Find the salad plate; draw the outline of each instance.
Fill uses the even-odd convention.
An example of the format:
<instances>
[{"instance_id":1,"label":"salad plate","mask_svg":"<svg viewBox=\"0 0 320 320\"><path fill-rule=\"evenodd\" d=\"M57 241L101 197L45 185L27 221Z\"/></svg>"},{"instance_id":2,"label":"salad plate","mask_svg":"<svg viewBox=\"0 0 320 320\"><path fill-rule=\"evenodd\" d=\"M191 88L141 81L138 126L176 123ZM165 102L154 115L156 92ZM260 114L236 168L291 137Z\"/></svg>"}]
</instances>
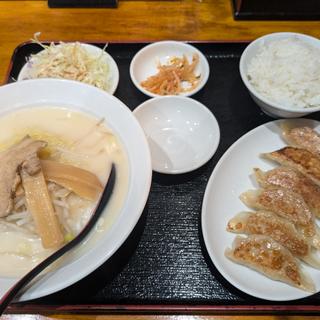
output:
<instances>
[{"instance_id":1,"label":"salad plate","mask_svg":"<svg viewBox=\"0 0 320 320\"><path fill-rule=\"evenodd\" d=\"M248 132L233 144L225 153L219 161L212 173L207 185L202 206L201 225L204 240L207 251L214 265L223 276L227 280L235 287L252 296L263 299L275 301L288 301L303 298L311 295L312 293L301 290L281 282L272 280L265 276L247 267L235 263L225 257L225 250L231 246L236 235L226 231L228 221L241 211L249 211L249 208L244 205L239 198L241 193L258 187L253 176L253 168L259 168L264 171L274 168L276 164L261 158L260 154L276 150L286 145L281 136L281 125L285 120L277 120L262 125ZM320 289L320 271L303 264L303 269L312 277L317 293ZM303 119L303 124L310 126L320 131L320 122L313 120Z\"/></svg>"},{"instance_id":2,"label":"salad plate","mask_svg":"<svg viewBox=\"0 0 320 320\"><path fill-rule=\"evenodd\" d=\"M113 95L116 90L119 82L119 70L115 61L109 53L105 50L91 44L77 42L73 43L50 44L49 46L44 46L39 42L39 45L43 46L42 51L29 57L26 64L22 68L18 76L17 81L38 78L60 78L79 81L84 83L91 84Z\"/></svg>"}]
</instances>

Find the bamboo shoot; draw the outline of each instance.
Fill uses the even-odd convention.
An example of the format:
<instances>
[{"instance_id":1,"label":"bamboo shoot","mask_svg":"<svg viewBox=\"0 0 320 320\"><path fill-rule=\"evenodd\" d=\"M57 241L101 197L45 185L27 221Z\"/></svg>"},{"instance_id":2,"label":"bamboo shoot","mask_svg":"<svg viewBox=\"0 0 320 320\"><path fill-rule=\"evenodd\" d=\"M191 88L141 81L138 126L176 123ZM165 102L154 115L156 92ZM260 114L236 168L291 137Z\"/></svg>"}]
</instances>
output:
<instances>
[{"instance_id":1,"label":"bamboo shoot","mask_svg":"<svg viewBox=\"0 0 320 320\"><path fill-rule=\"evenodd\" d=\"M42 242L44 248L57 248L63 243L64 237L56 214L53 207L51 199L49 195L46 182L42 170L30 176L26 169L22 166L20 173L22 180L22 184L25 191L26 202L28 210L30 211L34 219L38 234L40 235Z\"/></svg>"},{"instance_id":2,"label":"bamboo shoot","mask_svg":"<svg viewBox=\"0 0 320 320\"><path fill-rule=\"evenodd\" d=\"M70 165L60 163L55 161L47 160L41 160L41 165L45 179L56 183L86 199L93 201L97 199L99 194L101 193L103 189L100 182L96 176L92 173L86 170Z\"/></svg>"}]
</instances>

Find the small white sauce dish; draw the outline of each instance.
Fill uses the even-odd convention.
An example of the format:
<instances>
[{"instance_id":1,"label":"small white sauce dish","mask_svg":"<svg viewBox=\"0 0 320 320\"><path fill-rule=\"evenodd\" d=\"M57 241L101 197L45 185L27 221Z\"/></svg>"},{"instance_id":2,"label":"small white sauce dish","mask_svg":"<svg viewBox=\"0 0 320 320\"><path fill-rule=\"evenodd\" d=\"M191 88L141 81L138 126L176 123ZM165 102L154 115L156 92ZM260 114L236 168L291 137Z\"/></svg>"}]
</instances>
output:
<instances>
[{"instance_id":1,"label":"small white sauce dish","mask_svg":"<svg viewBox=\"0 0 320 320\"><path fill-rule=\"evenodd\" d=\"M280 32L265 35L255 40L248 45L242 54L239 67L241 77L244 83L253 99L262 110L265 113L275 118L294 118L303 116L320 110L320 107L311 107L287 106L273 101L269 98L259 93L249 80L247 72L251 59L256 56L259 50L262 45L268 45L274 41L291 38L297 39L314 47L319 49L320 54L320 41L316 38L304 34L289 32Z\"/></svg>"},{"instance_id":2,"label":"small white sauce dish","mask_svg":"<svg viewBox=\"0 0 320 320\"><path fill-rule=\"evenodd\" d=\"M150 147L152 162L152 167L154 171L167 174L177 174L189 172L198 168L207 162L214 154L219 144L220 138L220 131L218 123L216 119L209 109L199 102L189 97L173 96L166 96L162 97L156 97L146 101L136 108L133 112L135 116L144 130Z\"/></svg>"},{"instance_id":3,"label":"small white sauce dish","mask_svg":"<svg viewBox=\"0 0 320 320\"><path fill-rule=\"evenodd\" d=\"M133 58L130 65L130 75L134 84L140 91L151 97L161 96L158 94L152 93L141 86L141 82L158 73L157 67L159 63L162 65L168 64L173 57L177 57L182 58L184 54L191 63L193 54L198 54L199 58L199 61L195 69L195 75L200 76L200 80L197 86L192 90L180 93L179 96L189 96L193 95L203 88L207 81L209 76L210 70L208 62L205 56L198 49L191 45L183 42L175 41L160 41L148 45L141 49Z\"/></svg>"},{"instance_id":4,"label":"small white sauce dish","mask_svg":"<svg viewBox=\"0 0 320 320\"><path fill-rule=\"evenodd\" d=\"M117 65L115 61L110 54L98 47L97 46L85 43L79 43L92 57L99 57L102 53L102 58L104 62L108 65L109 74L105 76L108 77L108 83L109 81L107 92L113 95L116 90L119 82L119 70ZM32 60L37 58L37 56L42 55L43 50L38 53L32 56L28 62L23 66L18 76L17 81L30 79L33 77L29 74L32 68ZM60 46L60 44L57 44L56 47ZM67 42L62 44L68 44Z\"/></svg>"}]
</instances>

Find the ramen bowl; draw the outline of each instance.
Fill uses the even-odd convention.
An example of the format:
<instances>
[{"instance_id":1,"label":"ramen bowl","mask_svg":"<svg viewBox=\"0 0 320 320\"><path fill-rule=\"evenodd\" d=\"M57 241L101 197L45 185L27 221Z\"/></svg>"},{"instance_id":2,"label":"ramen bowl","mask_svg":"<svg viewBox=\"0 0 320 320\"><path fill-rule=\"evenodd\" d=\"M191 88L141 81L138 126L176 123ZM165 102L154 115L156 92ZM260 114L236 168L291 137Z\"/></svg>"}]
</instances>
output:
<instances>
[{"instance_id":1,"label":"ramen bowl","mask_svg":"<svg viewBox=\"0 0 320 320\"><path fill-rule=\"evenodd\" d=\"M76 282L89 274L111 257L124 242L135 226L144 208L150 189L152 171L149 147L143 131L139 124L128 108L118 99L102 90L76 81L52 79L36 79L13 83L0 87L0 120L5 126L3 119L11 119L16 125L14 130L19 131L19 123L23 125L23 119L17 115L31 113L30 117L24 119L37 125L37 129L43 127L47 130L60 130L50 124L56 120L49 116L44 116L44 110L49 109L51 114L62 113L64 117L58 117L66 126L76 113L94 120L95 125L88 130L79 125L80 134L70 145L85 144L87 137L96 126L104 125L105 129L103 138L112 140L107 153L121 155L122 162L113 157L112 161L116 168L116 181L110 201L102 213L102 219L86 240L78 247L65 255L58 265L48 271L20 296L18 300L26 300L38 298L60 290ZM14 277L0 275L0 296L18 280ZM0 141L7 140L8 131L3 128L0 132ZM118 148L115 153L111 153L116 141ZM79 129L72 131L72 127L67 130L71 135ZM60 138L65 138L62 130ZM34 120L41 116L41 121ZM91 149L95 146L90 143Z\"/></svg>"},{"instance_id":2,"label":"ramen bowl","mask_svg":"<svg viewBox=\"0 0 320 320\"><path fill-rule=\"evenodd\" d=\"M208 161L214 154L218 146L220 139L220 132L218 123L216 119L209 109L199 102L189 97L171 96L153 98L143 103L134 110L134 114L143 128L147 137L151 152L153 170L160 173L173 174L185 173L197 169Z\"/></svg>"}]
</instances>

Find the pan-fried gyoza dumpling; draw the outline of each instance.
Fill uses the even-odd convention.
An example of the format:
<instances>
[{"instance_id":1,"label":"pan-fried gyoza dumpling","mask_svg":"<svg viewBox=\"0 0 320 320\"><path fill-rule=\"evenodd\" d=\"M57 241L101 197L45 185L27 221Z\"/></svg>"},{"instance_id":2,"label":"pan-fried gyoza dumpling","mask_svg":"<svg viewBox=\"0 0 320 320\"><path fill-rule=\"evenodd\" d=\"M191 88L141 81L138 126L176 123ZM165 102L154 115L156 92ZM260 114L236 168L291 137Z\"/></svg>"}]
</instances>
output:
<instances>
[{"instance_id":1,"label":"pan-fried gyoza dumpling","mask_svg":"<svg viewBox=\"0 0 320 320\"><path fill-rule=\"evenodd\" d=\"M313 182L313 181L294 169L287 167L280 166L274 169L264 172L258 168L254 168L255 177L260 186L264 188L276 187L277 188L284 188L292 191L301 195L312 212L318 217L320 217L320 187Z\"/></svg>"},{"instance_id":2,"label":"pan-fried gyoza dumpling","mask_svg":"<svg viewBox=\"0 0 320 320\"><path fill-rule=\"evenodd\" d=\"M306 239L296 229L293 223L290 222L285 219L280 217L273 213L266 211L259 211L257 212L242 212L238 214L229 221L227 227L227 231L236 233L257 234L269 236L276 241L285 247L296 257L316 268L320 268L320 260Z\"/></svg>"},{"instance_id":3,"label":"pan-fried gyoza dumpling","mask_svg":"<svg viewBox=\"0 0 320 320\"><path fill-rule=\"evenodd\" d=\"M299 232L301 231L303 235L311 240L313 246L319 249L320 247L320 234L314 220L314 216L301 196L289 190L272 188L270 189L250 190L241 194L240 199L248 206L255 209L271 211L272 212L291 221L296 227Z\"/></svg>"},{"instance_id":4,"label":"pan-fried gyoza dumpling","mask_svg":"<svg viewBox=\"0 0 320 320\"><path fill-rule=\"evenodd\" d=\"M265 275L274 280L281 281L306 291L315 292L315 287L310 277L304 272L298 260L283 246L268 236L256 235L252 235L247 237L243 237L237 236L234 241L231 249L227 248L225 252L225 256L237 263L251 268Z\"/></svg>"},{"instance_id":5,"label":"pan-fried gyoza dumpling","mask_svg":"<svg viewBox=\"0 0 320 320\"><path fill-rule=\"evenodd\" d=\"M290 167L298 171L306 176L319 186L320 186L320 158L311 152L307 150L298 148L290 147L284 147L284 148L268 153L261 154L263 156L277 162L282 165Z\"/></svg>"},{"instance_id":6,"label":"pan-fried gyoza dumpling","mask_svg":"<svg viewBox=\"0 0 320 320\"><path fill-rule=\"evenodd\" d=\"M320 156L320 136L316 131L311 128L306 126L302 127L296 127L292 128L286 127L284 125L283 135L284 139L288 142L289 145L296 147L305 149L319 156Z\"/></svg>"}]
</instances>

